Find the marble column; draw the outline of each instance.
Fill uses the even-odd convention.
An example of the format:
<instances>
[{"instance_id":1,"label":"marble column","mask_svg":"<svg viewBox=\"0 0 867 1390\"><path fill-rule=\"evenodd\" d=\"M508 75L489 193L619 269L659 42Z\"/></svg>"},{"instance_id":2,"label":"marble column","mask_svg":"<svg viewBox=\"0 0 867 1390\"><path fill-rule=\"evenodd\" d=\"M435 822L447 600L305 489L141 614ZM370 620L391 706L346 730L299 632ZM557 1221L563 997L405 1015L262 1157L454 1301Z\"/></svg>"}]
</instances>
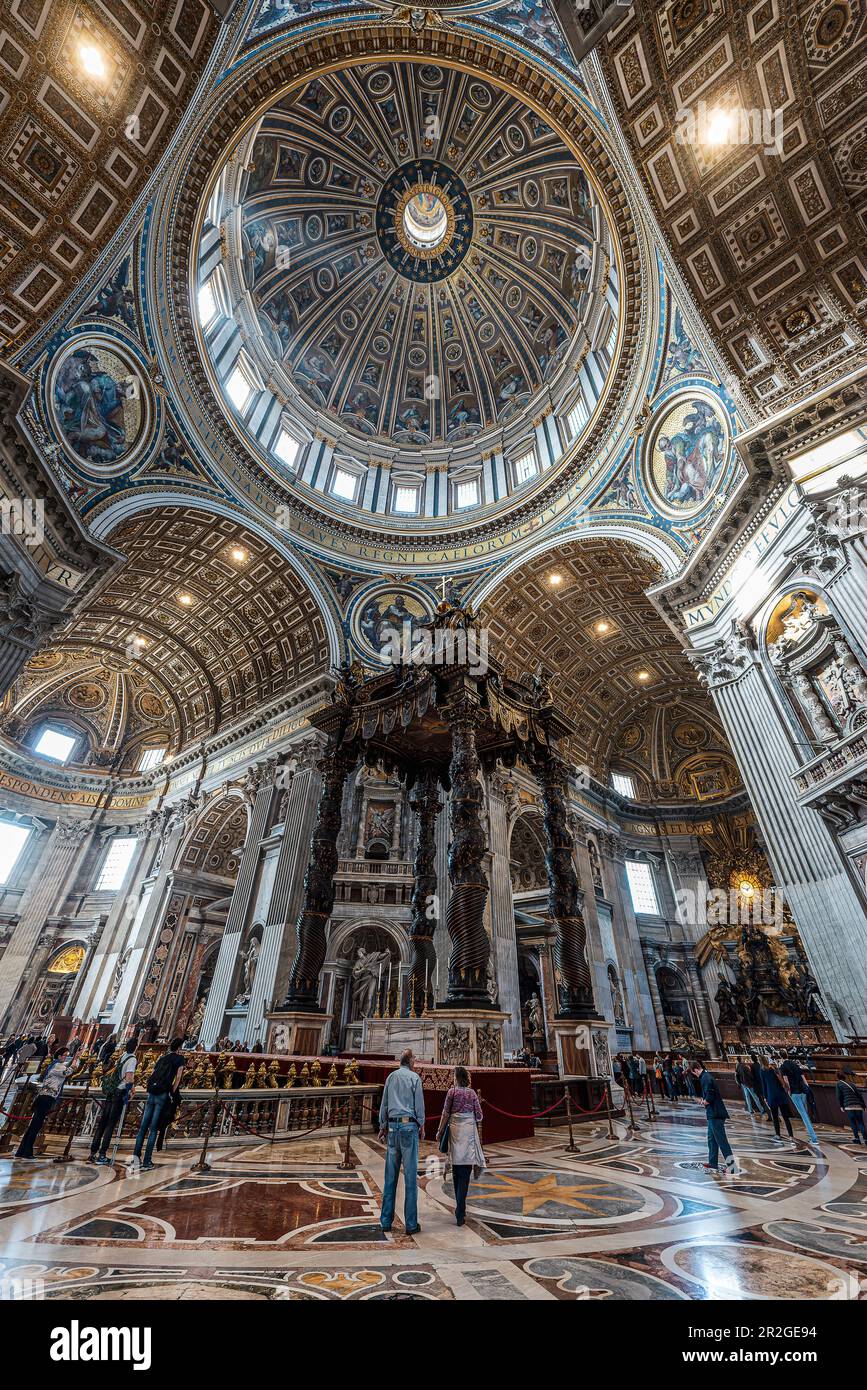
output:
<instances>
[{"instance_id":1,"label":"marble column","mask_svg":"<svg viewBox=\"0 0 867 1390\"><path fill-rule=\"evenodd\" d=\"M20 902L18 920L0 964L0 1022L5 1029L5 1021L47 918L57 915L83 858L91 842L94 824L86 820L65 819L56 821Z\"/></svg>"},{"instance_id":2,"label":"marble column","mask_svg":"<svg viewBox=\"0 0 867 1390\"><path fill-rule=\"evenodd\" d=\"M867 1033L867 903L849 873L834 836L818 812L798 803L793 777L803 763L791 728L785 724L772 692L769 674L760 664L749 629L738 627L720 646L692 657L709 685L758 820L778 888L788 900L831 1019L840 1038L851 1030L850 1018L861 1034Z\"/></svg>"},{"instance_id":3,"label":"marble column","mask_svg":"<svg viewBox=\"0 0 867 1390\"><path fill-rule=\"evenodd\" d=\"M621 983L627 995L635 1045L653 1050L659 1045L660 1027L665 1027L662 1009L653 996L625 867L626 851L617 835L607 832L600 837L603 850L603 874L607 874L611 890L609 896L616 909L615 920L620 929L616 936ZM647 989L642 988L646 981Z\"/></svg>"},{"instance_id":4,"label":"marble column","mask_svg":"<svg viewBox=\"0 0 867 1390\"><path fill-rule=\"evenodd\" d=\"M437 923L436 836L436 818L442 808L435 768L423 767L410 793L410 803L416 817L416 834L413 867L414 881L411 899L411 916L409 932L412 950L410 973L409 1013L419 1015L433 1005L433 985L436 963L436 956L433 940Z\"/></svg>"},{"instance_id":5,"label":"marble column","mask_svg":"<svg viewBox=\"0 0 867 1390\"><path fill-rule=\"evenodd\" d=\"M435 836L436 843L437 915L434 936L434 945L436 964L436 977L434 991L436 1002L443 1002L446 998L448 978L448 959L450 946L446 923L446 918L451 889L448 872L448 855L450 840L449 820L450 816L448 804L445 804L437 816Z\"/></svg>"},{"instance_id":6,"label":"marble column","mask_svg":"<svg viewBox=\"0 0 867 1390\"><path fill-rule=\"evenodd\" d=\"M281 1009L314 1013L319 1009L319 983L327 945L327 925L333 908L335 893L334 877L338 866L337 842L341 826L342 800L345 781L358 762L358 749L330 743L321 761L322 793L312 837L309 860L304 880L304 895L297 925L297 946L291 968L288 989Z\"/></svg>"},{"instance_id":7,"label":"marble column","mask_svg":"<svg viewBox=\"0 0 867 1390\"><path fill-rule=\"evenodd\" d=\"M509 855L510 836L508 795L512 784L501 773L495 772L488 777L489 847L491 856L490 899L492 935L495 958L499 1008L510 1015L503 1025L503 1050L514 1052L521 1048L523 1035L520 1007L520 992L515 919Z\"/></svg>"},{"instance_id":8,"label":"marble column","mask_svg":"<svg viewBox=\"0 0 867 1390\"><path fill-rule=\"evenodd\" d=\"M264 1020L267 1009L286 986L286 980L280 978L282 969L287 973L295 949L294 924L300 909L304 886L304 873L309 860L314 820L322 789L322 780L317 766L322 750L317 740L311 740L290 754L291 776L285 789L280 813L283 825L277 864L248 1011L248 1034L252 1038Z\"/></svg>"},{"instance_id":9,"label":"marble column","mask_svg":"<svg viewBox=\"0 0 867 1390\"><path fill-rule=\"evenodd\" d=\"M257 870L261 853L261 841L267 832L277 790L275 782L277 760L271 759L256 766L251 779L250 792L255 791L249 826L241 858L200 1032L200 1041L205 1048L212 1048L222 1033L231 990L236 971L242 939L252 901Z\"/></svg>"},{"instance_id":10,"label":"marble column","mask_svg":"<svg viewBox=\"0 0 867 1390\"><path fill-rule=\"evenodd\" d=\"M558 977L558 1018L596 1018L590 966L587 953L586 927L578 901L579 883L573 860L573 844L566 810L567 768L559 756L546 749L540 752L535 769L542 793L544 823L547 842L547 863L549 886L549 915L558 928L554 956Z\"/></svg>"},{"instance_id":11,"label":"marble column","mask_svg":"<svg viewBox=\"0 0 867 1390\"><path fill-rule=\"evenodd\" d=\"M664 1012L664 1008L657 980L656 969L660 961L658 953L651 946L644 946L643 951L643 960L653 1006L656 1017L657 1031L660 1047L668 1052L670 1043Z\"/></svg>"},{"instance_id":12,"label":"marble column","mask_svg":"<svg viewBox=\"0 0 867 1390\"><path fill-rule=\"evenodd\" d=\"M446 707L446 714L451 734L452 755L449 770L451 789L449 802L451 839L448 860L448 871L451 890L446 919L451 948L449 960L447 1003L475 1008L490 1008L486 982L490 942L483 922L489 887L483 868L486 847L481 815L483 792L476 743L476 728L481 714L474 699L462 692Z\"/></svg>"}]
</instances>

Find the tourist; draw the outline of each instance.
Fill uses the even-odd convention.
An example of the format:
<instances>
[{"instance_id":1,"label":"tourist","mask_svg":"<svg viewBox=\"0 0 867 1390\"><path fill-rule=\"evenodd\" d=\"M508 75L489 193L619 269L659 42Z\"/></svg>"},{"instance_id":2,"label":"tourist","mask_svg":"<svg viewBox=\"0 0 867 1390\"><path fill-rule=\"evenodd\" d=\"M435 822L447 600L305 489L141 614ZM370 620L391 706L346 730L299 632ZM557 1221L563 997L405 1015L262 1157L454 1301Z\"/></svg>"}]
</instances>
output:
<instances>
[{"instance_id":1,"label":"tourist","mask_svg":"<svg viewBox=\"0 0 867 1390\"><path fill-rule=\"evenodd\" d=\"M672 1054L667 1053L663 1066L663 1073L669 1099L673 1101L677 1099L674 1071L674 1064Z\"/></svg>"},{"instance_id":2,"label":"tourist","mask_svg":"<svg viewBox=\"0 0 867 1390\"><path fill-rule=\"evenodd\" d=\"M771 1115L764 1097L764 1088L761 1065L756 1054L750 1054L748 1066L752 1077L751 1088L758 1097L765 1119L770 1121Z\"/></svg>"},{"instance_id":3,"label":"tourist","mask_svg":"<svg viewBox=\"0 0 867 1390\"><path fill-rule=\"evenodd\" d=\"M24 1037L23 1041L17 1051L15 1060L16 1064L16 1069L23 1069L28 1061L32 1059L36 1051L36 1042L33 1035L29 1034Z\"/></svg>"},{"instance_id":4,"label":"tourist","mask_svg":"<svg viewBox=\"0 0 867 1390\"><path fill-rule=\"evenodd\" d=\"M808 1086L802 1070L794 1055L790 1055L782 1063L779 1070L787 1085L792 1103L797 1110L805 1126L810 1143L814 1145L818 1145L818 1139L808 1111Z\"/></svg>"},{"instance_id":5,"label":"tourist","mask_svg":"<svg viewBox=\"0 0 867 1390\"><path fill-rule=\"evenodd\" d=\"M653 1060L652 1068L657 1090L661 1099L666 1097L666 1091L663 1070L663 1064L660 1055L656 1053Z\"/></svg>"},{"instance_id":6,"label":"tourist","mask_svg":"<svg viewBox=\"0 0 867 1390\"><path fill-rule=\"evenodd\" d=\"M678 1098L686 1095L686 1089L684 1079L684 1068L682 1060L679 1055L675 1060L673 1065L674 1085L676 1094Z\"/></svg>"},{"instance_id":7,"label":"tourist","mask_svg":"<svg viewBox=\"0 0 867 1390\"><path fill-rule=\"evenodd\" d=\"M147 1139L141 1171L148 1171L154 1168L152 1155L157 1136L160 1115L172 1091L178 1091L186 1060L180 1050L183 1039L178 1037L171 1041L169 1051L159 1058L147 1084L147 1097L134 1147L134 1158L141 1161L142 1147Z\"/></svg>"},{"instance_id":8,"label":"tourist","mask_svg":"<svg viewBox=\"0 0 867 1390\"><path fill-rule=\"evenodd\" d=\"M389 1074L385 1084L379 1114L379 1138L387 1144L380 1223L384 1233L391 1230L394 1214L396 1190L399 1173L403 1168L405 1190L404 1223L407 1235L420 1231L417 1216L418 1158L419 1139L424 1130L425 1114L421 1080L413 1070L413 1052L408 1048L401 1055L399 1068Z\"/></svg>"},{"instance_id":9,"label":"tourist","mask_svg":"<svg viewBox=\"0 0 867 1390\"><path fill-rule=\"evenodd\" d=\"M752 1115L754 1106L757 1114L761 1115L764 1109L754 1088L754 1082L752 1069L745 1057L740 1057L737 1062L735 1070L735 1078L743 1093L747 1115Z\"/></svg>"},{"instance_id":10,"label":"tourist","mask_svg":"<svg viewBox=\"0 0 867 1390\"><path fill-rule=\"evenodd\" d=\"M637 1054L632 1053L627 1060L628 1073L631 1092L635 1098L641 1097L643 1093L642 1077Z\"/></svg>"},{"instance_id":11,"label":"tourist","mask_svg":"<svg viewBox=\"0 0 867 1390\"><path fill-rule=\"evenodd\" d=\"M700 1061L694 1061L691 1065L690 1070L695 1079L700 1092L700 1098L706 1109L708 1149L708 1162L703 1166L707 1171L719 1172L719 1154L722 1153L729 1174L734 1177L738 1171L736 1162L726 1135L725 1125L729 1115L714 1077L704 1067Z\"/></svg>"},{"instance_id":12,"label":"tourist","mask_svg":"<svg viewBox=\"0 0 867 1390\"><path fill-rule=\"evenodd\" d=\"M118 1045L117 1035L112 1032L100 1047L97 1054L97 1059L99 1064L104 1067L108 1065Z\"/></svg>"},{"instance_id":13,"label":"tourist","mask_svg":"<svg viewBox=\"0 0 867 1390\"><path fill-rule=\"evenodd\" d=\"M16 1152L16 1157L26 1159L34 1159L33 1145L43 1126L50 1111L56 1106L71 1064L70 1049L65 1046L59 1049L41 1081L39 1091L34 1100L32 1118Z\"/></svg>"},{"instance_id":14,"label":"tourist","mask_svg":"<svg viewBox=\"0 0 867 1390\"><path fill-rule=\"evenodd\" d=\"M794 1139L788 1108L788 1095L785 1084L773 1060L769 1057L762 1069L762 1078L763 1092L772 1116L776 1139L781 1141L780 1126L780 1115L782 1114L789 1139Z\"/></svg>"},{"instance_id":15,"label":"tourist","mask_svg":"<svg viewBox=\"0 0 867 1390\"><path fill-rule=\"evenodd\" d=\"M643 1055L639 1053L635 1058L638 1069L639 1085L640 1089L639 1094L644 1095L647 1089L647 1065L646 1060Z\"/></svg>"},{"instance_id":16,"label":"tourist","mask_svg":"<svg viewBox=\"0 0 867 1390\"><path fill-rule=\"evenodd\" d=\"M624 1071L620 1054L618 1052L613 1059L613 1069L614 1083L625 1090L625 1080Z\"/></svg>"},{"instance_id":17,"label":"tourist","mask_svg":"<svg viewBox=\"0 0 867 1390\"><path fill-rule=\"evenodd\" d=\"M855 1083L855 1072L851 1069L847 1068L837 1072L836 1096L838 1104L848 1118L855 1143L867 1145L867 1128L865 1128L865 1101L862 1093Z\"/></svg>"},{"instance_id":18,"label":"tourist","mask_svg":"<svg viewBox=\"0 0 867 1390\"><path fill-rule=\"evenodd\" d=\"M99 1120L92 1136L88 1162L105 1166L109 1164L107 1150L121 1118L125 1113L134 1089L134 1078L137 1062L136 1054L137 1038L129 1041L117 1065L103 1078L101 1087L104 1098Z\"/></svg>"},{"instance_id":19,"label":"tourist","mask_svg":"<svg viewBox=\"0 0 867 1390\"><path fill-rule=\"evenodd\" d=\"M454 1083L447 1093L443 1105L436 1137L442 1151L447 1151L441 1141L446 1135L447 1150L452 1168L456 1225L461 1226L465 1223L466 1202L470 1179L477 1178L486 1165L478 1130L483 1118L481 1106L476 1091L471 1088L469 1072L462 1066L456 1066L454 1073Z\"/></svg>"}]
</instances>

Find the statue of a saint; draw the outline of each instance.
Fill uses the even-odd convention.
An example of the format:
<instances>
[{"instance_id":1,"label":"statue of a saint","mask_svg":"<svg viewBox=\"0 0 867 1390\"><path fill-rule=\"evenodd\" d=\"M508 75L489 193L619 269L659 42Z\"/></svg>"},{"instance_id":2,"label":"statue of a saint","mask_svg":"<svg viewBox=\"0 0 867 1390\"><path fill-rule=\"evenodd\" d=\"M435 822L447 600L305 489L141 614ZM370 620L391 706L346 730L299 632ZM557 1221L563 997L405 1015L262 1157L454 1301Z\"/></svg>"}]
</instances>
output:
<instances>
[{"instance_id":1,"label":"statue of a saint","mask_svg":"<svg viewBox=\"0 0 867 1390\"><path fill-rule=\"evenodd\" d=\"M359 947L357 955L351 971L353 1008L354 1017L372 1017L375 1011L378 984L387 968L390 957L388 950L376 951L366 951L364 947Z\"/></svg>"},{"instance_id":2,"label":"statue of a saint","mask_svg":"<svg viewBox=\"0 0 867 1390\"><path fill-rule=\"evenodd\" d=\"M540 1036L544 1036L544 1026L541 1002L538 993L534 993L531 997L528 1010L528 1017L531 1036L535 1037Z\"/></svg>"}]
</instances>

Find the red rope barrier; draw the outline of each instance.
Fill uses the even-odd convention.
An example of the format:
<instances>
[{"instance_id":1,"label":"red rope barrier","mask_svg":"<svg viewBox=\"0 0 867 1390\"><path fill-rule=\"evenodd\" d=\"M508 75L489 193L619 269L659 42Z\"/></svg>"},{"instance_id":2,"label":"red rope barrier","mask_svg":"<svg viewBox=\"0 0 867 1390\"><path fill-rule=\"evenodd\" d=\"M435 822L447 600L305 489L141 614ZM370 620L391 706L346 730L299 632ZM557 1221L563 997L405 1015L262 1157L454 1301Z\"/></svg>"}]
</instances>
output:
<instances>
[{"instance_id":1,"label":"red rope barrier","mask_svg":"<svg viewBox=\"0 0 867 1390\"><path fill-rule=\"evenodd\" d=\"M565 1103L566 1097L565 1092L562 1097L548 1108L539 1112L532 1112L528 1114L519 1114L501 1109L485 1098L481 1102L483 1106L487 1105L499 1114L510 1118L533 1119L541 1117L550 1113L561 1105ZM579 1114L590 1115L597 1113L607 1097L604 1091L596 1106L588 1110L580 1107L574 1099L570 1097L572 1106Z\"/></svg>"}]
</instances>

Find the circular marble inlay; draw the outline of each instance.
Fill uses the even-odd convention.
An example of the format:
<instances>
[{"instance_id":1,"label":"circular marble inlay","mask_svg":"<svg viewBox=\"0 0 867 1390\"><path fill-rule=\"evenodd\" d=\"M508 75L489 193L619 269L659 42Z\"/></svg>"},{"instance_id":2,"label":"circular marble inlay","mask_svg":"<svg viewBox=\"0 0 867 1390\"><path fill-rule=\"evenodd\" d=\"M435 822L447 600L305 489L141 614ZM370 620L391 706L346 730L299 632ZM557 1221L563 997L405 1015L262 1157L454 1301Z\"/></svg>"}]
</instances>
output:
<instances>
[{"instance_id":1,"label":"circular marble inlay","mask_svg":"<svg viewBox=\"0 0 867 1390\"><path fill-rule=\"evenodd\" d=\"M664 1204L656 1193L627 1184L568 1171L533 1168L498 1169L487 1170L471 1185L467 1209L481 1219L518 1220L524 1223L608 1224L657 1214Z\"/></svg>"},{"instance_id":2,"label":"circular marble inlay","mask_svg":"<svg viewBox=\"0 0 867 1390\"><path fill-rule=\"evenodd\" d=\"M664 1264L675 1273L703 1287L710 1300L782 1299L795 1300L850 1299L855 1281L850 1276L830 1264L805 1256L760 1245L718 1241L670 1247L662 1253Z\"/></svg>"}]
</instances>

